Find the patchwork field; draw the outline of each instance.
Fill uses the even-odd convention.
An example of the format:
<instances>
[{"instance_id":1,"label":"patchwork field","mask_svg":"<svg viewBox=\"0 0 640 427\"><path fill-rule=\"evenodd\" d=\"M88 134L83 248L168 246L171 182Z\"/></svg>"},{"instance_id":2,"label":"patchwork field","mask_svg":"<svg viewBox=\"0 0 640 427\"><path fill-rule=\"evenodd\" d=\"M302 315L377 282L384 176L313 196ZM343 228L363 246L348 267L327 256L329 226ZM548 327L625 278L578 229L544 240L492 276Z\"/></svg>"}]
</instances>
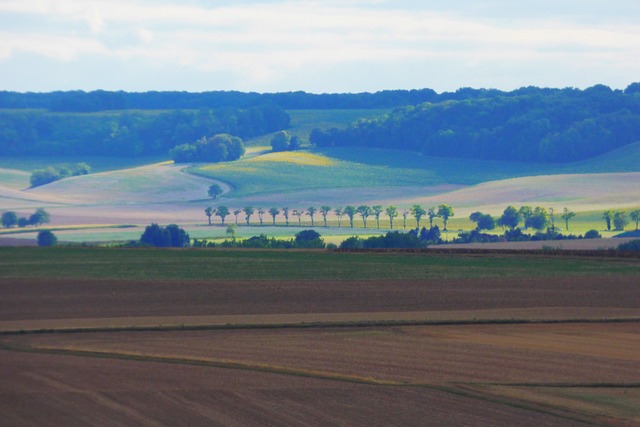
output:
<instances>
[{"instance_id":1,"label":"patchwork field","mask_svg":"<svg viewBox=\"0 0 640 427\"><path fill-rule=\"evenodd\" d=\"M300 251L139 250L83 248L0 248L0 374L0 408L8 424L79 425L89 419L93 425L175 423L188 421L190 425L302 424L311 425L633 425L639 423L640 345L640 259L501 255L467 256L411 254L336 253Z\"/></svg>"}]
</instances>

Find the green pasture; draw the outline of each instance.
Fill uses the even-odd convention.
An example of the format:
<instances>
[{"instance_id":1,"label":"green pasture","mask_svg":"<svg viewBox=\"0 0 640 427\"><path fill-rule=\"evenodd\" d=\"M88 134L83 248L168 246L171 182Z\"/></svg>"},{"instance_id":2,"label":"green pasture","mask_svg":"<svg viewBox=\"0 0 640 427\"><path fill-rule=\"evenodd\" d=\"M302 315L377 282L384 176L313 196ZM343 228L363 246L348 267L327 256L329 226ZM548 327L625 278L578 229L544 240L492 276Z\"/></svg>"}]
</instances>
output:
<instances>
[{"instance_id":1,"label":"green pasture","mask_svg":"<svg viewBox=\"0 0 640 427\"><path fill-rule=\"evenodd\" d=\"M291 123L290 128L286 130L292 135L297 136L304 141L308 141L311 131L315 128L326 130L334 127L341 128L361 119L369 119L381 116L391 111L388 109L337 109L325 110L312 109L308 110L286 110L291 118ZM260 146L258 145L270 146L270 142L274 134L270 134L250 139L245 142L247 146Z\"/></svg>"},{"instance_id":2,"label":"green pasture","mask_svg":"<svg viewBox=\"0 0 640 427\"><path fill-rule=\"evenodd\" d=\"M430 186L447 184L470 185L518 177L548 175L640 171L640 144L635 144L587 161L565 164L542 164L518 163L423 156L416 153L396 150L370 149L359 147L345 147L312 149L301 152L315 156L318 160L317 164L285 161L281 158L292 153L260 153L233 162L191 167L188 172L225 181L233 185L232 197L243 197L257 195L338 188L351 189L379 187Z\"/></svg>"},{"instance_id":3,"label":"green pasture","mask_svg":"<svg viewBox=\"0 0 640 427\"><path fill-rule=\"evenodd\" d=\"M59 278L137 280L293 280L441 279L447 278L580 276L589 275L603 276L611 274L640 275L640 261L636 259L583 259L579 258L523 256L461 256L422 254L335 253L326 251L246 250L178 250L57 247L59 248L0 248L0 276L4 278Z\"/></svg>"}]
</instances>

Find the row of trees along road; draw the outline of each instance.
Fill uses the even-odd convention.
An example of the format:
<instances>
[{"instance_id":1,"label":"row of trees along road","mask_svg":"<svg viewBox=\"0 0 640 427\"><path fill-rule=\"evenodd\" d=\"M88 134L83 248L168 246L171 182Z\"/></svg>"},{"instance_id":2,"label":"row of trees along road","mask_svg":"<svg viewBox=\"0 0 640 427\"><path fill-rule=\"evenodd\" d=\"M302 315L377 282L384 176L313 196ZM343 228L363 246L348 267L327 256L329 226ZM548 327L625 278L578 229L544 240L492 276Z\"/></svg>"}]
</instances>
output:
<instances>
[{"instance_id":1,"label":"row of trees along road","mask_svg":"<svg viewBox=\"0 0 640 427\"><path fill-rule=\"evenodd\" d=\"M311 207L304 209L291 209L287 207L280 208L274 207L267 210L250 206L231 210L226 206L222 205L216 208L207 206L204 211L210 225L212 225L212 216L218 216L223 226L227 216L233 214L236 224L238 224L240 214L244 214L245 224L250 225L251 217L257 213L259 224L263 225L267 214L271 217L272 224L276 225L277 218L280 214L284 219L285 225L290 225L290 216L297 217L298 226L302 226L302 216L309 216L313 228L316 224L316 217L321 215L324 227L328 227L327 218L332 211L338 220L338 227L342 227L343 217L347 217L351 228L354 228L354 219L360 217L363 223L364 228L367 228L367 221L371 218L375 219L376 227L380 228L381 215L385 215L389 224L389 228L393 229L395 219L402 216L403 228L406 229L409 215L415 218L418 228L423 217L428 216L430 225L433 226L434 219L441 218L446 229L449 219L454 216L454 210L450 205L442 204L437 207L432 207L427 210L416 204L409 209L399 210L394 206L390 205L385 208L380 205L372 206L362 205L357 207L349 205L345 207L339 207L333 208L329 206Z\"/></svg>"},{"instance_id":2,"label":"row of trees along road","mask_svg":"<svg viewBox=\"0 0 640 427\"><path fill-rule=\"evenodd\" d=\"M306 209L291 209L287 207L281 208L273 207L267 210L250 206L230 210L227 206L207 207L204 211L208 219L208 224L212 226L212 218L215 214L219 218L223 226L227 217L233 215L235 224L239 223L239 216L243 214L246 225L251 225L252 215L257 214L260 227L267 219L275 227L278 216L283 217L286 226L290 225L291 216L296 217L298 226L302 226L302 217L306 215L310 219L312 228L316 226L316 217L321 216L324 227L328 227L327 216L332 213L337 217L338 227L342 227L344 216L348 219L350 228L354 228L354 220L360 216L364 228L367 228L367 220L375 219L376 228L381 228L381 221L386 217L390 229L394 229L394 225L397 218L401 217L403 230L407 228L407 218L411 215L415 220L417 230L426 216L431 229L434 225L434 220L441 219L446 232L449 219L455 215L452 207L446 204L426 209L416 203L409 209L399 210L394 206L390 205L385 208L380 205L372 206L362 205L357 207L351 206L333 208L325 205L318 208L312 206ZM503 228L515 229L522 223L525 229L544 230L548 228L556 230L556 221L561 221L565 227L566 232L570 230L570 221L577 215L573 211L565 207L561 212L556 212L555 208L533 207L526 205L519 208L508 206L500 217L495 218L489 214L474 212L468 218L477 224L476 230L493 230L498 226ZM612 223L616 231L622 231L629 223L625 212L609 210L604 212L603 217L606 221L607 230L611 230ZM635 223L637 231L640 220L640 208L630 212L630 217Z\"/></svg>"}]
</instances>

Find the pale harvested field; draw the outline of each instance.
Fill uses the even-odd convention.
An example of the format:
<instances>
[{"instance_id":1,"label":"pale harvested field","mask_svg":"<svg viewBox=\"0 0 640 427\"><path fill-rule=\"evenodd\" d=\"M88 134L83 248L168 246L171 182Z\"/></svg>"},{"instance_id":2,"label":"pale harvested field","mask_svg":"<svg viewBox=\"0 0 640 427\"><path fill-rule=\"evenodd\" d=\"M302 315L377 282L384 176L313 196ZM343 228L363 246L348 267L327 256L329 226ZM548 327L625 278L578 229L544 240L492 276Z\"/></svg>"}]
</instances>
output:
<instances>
[{"instance_id":1,"label":"pale harvested field","mask_svg":"<svg viewBox=\"0 0 640 427\"><path fill-rule=\"evenodd\" d=\"M577 211L609 210L613 205L617 208L635 207L640 199L640 188L637 184L640 180L640 172L630 172L628 173L591 174L551 175L517 178L488 182L432 197L427 197L416 200L412 203L421 203L425 206L436 206L443 202L456 207L456 216L466 216L476 210L497 215L501 214L506 206L511 205L556 206L559 211L561 207L568 207ZM411 201L396 200L396 204L411 203Z\"/></svg>"},{"instance_id":2,"label":"pale harvested field","mask_svg":"<svg viewBox=\"0 0 640 427\"><path fill-rule=\"evenodd\" d=\"M207 199L207 189L215 181L182 172L185 166L161 163L142 167L78 176L58 181L26 191L27 195L48 195L76 201L80 203L110 204L180 202L203 199ZM228 185L222 184L228 192Z\"/></svg>"}]
</instances>

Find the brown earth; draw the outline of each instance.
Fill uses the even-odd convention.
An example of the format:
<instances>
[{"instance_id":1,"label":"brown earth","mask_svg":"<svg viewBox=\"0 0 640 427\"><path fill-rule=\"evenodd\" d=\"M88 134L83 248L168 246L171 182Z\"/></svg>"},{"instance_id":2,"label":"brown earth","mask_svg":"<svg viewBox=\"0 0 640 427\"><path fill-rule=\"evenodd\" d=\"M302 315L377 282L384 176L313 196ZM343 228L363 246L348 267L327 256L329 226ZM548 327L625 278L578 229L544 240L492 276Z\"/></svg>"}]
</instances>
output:
<instances>
[{"instance_id":1,"label":"brown earth","mask_svg":"<svg viewBox=\"0 0 640 427\"><path fill-rule=\"evenodd\" d=\"M5 337L4 342L28 347L78 351L141 355L226 363L240 363L249 367L261 366L292 369L300 371L342 375L348 377L415 384L442 385L464 383L554 384L558 383L581 384L606 383L626 384L640 383L640 323L597 324L557 324L411 326L345 329L325 328L282 330L254 330L88 333Z\"/></svg>"},{"instance_id":2,"label":"brown earth","mask_svg":"<svg viewBox=\"0 0 640 427\"><path fill-rule=\"evenodd\" d=\"M0 376L0 411L3 415L2 424L7 426L28 425L52 426L171 425L207 426L218 425L315 425L320 426L343 425L361 426L414 425L463 425L486 426L504 425L535 426L562 426L585 425L578 422L530 410L421 387L379 386L201 366L55 355L0 351Z\"/></svg>"},{"instance_id":3,"label":"brown earth","mask_svg":"<svg viewBox=\"0 0 640 427\"><path fill-rule=\"evenodd\" d=\"M452 280L344 281L227 281L189 282L0 278L0 330L103 327L121 329L117 332L33 333L0 336L0 412L4 415L1 425L167 425L573 425L575 419L609 425L631 425L639 419L627 407L640 404L635 393L607 400L611 390L597 390L598 405L587 405L579 397L566 395L564 387L579 385L586 390L604 384L634 392L640 383L640 323L484 324L362 327L353 322L424 321L525 320L640 319L640 289L636 276L611 276L596 277L514 278ZM246 325L248 329L126 331L129 326L183 325ZM294 329L267 329L263 327L293 323ZM328 329L310 325L339 323Z\"/></svg>"},{"instance_id":4,"label":"brown earth","mask_svg":"<svg viewBox=\"0 0 640 427\"><path fill-rule=\"evenodd\" d=\"M406 312L503 310L505 317L510 310L528 309L533 310L545 309L552 320L556 312L561 319L564 311L573 311L587 319L591 310L596 317L603 317L610 309L613 317L640 316L640 289L637 276L602 276L604 277L580 276L537 278L488 278L426 281L422 280L324 281L215 281L205 282L100 280L90 279L22 279L0 278L0 330L7 321L40 321L45 328L47 320L189 316L318 314L323 313L399 313Z\"/></svg>"}]
</instances>

